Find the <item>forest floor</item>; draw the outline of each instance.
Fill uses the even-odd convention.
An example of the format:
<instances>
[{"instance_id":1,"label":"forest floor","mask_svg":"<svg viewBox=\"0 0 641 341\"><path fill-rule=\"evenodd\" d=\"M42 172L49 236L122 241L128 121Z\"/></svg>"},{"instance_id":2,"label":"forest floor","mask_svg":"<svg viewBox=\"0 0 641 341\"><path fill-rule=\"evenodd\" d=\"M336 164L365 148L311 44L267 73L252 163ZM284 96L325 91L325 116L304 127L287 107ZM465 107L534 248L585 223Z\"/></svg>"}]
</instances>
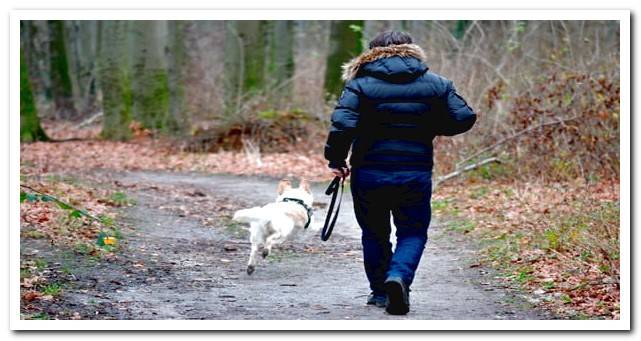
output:
<instances>
[{"instance_id":1,"label":"forest floor","mask_svg":"<svg viewBox=\"0 0 641 341\"><path fill-rule=\"evenodd\" d=\"M246 229L230 221L229 216L238 208L265 204L275 197L277 179L241 176L158 172L101 172L87 174L74 180L97 187L115 186L124 191L132 204L118 209L122 245L111 257L80 256L75 257L42 238L24 238L20 249L24 260L36 259L50 270L45 276L56 277L62 292L38 307L38 300L33 300L31 309L52 318L111 319L462 319L543 319L551 316L534 308L519 290L495 281L490 271L474 265L475 245L461 234L437 222L430 228L430 240L412 290L412 312L405 317L388 316L383 309L365 305L366 296L369 292L362 265L358 227L351 213L351 198L347 194L337 230L328 243L320 242L317 223L324 212L319 206L316 210L317 224L296 241L286 243L261 263L252 276L245 274L249 245ZM318 196L325 184L320 182L312 189L317 195L317 206L325 199Z\"/></svg>"},{"instance_id":2,"label":"forest floor","mask_svg":"<svg viewBox=\"0 0 641 341\"><path fill-rule=\"evenodd\" d=\"M255 165L241 153L196 154L168 152L149 143L86 141L61 143L35 143L21 146L21 182L63 199L105 219L106 225L92 222L42 200L27 197L21 207L21 316L26 319L481 319L618 318L618 247L618 238L609 238L608 245L584 243L584 231L594 231L592 224L618 228L618 185L614 182L545 185L533 183L512 185L489 180L447 184L438 188L433 199L434 222L430 229L429 240L412 292L412 312L406 317L387 316L381 309L363 304L369 292L362 265L358 227L354 220L348 192L335 234L325 244L319 240L317 225L296 241L287 243L262 262L251 277L244 272L249 250L247 230L229 220L235 210L273 201L279 176L314 179L315 209L318 224L325 214L323 191L329 177L320 156L278 154L264 156L262 168ZM107 234L116 242L105 243ZM594 254L584 251L594 246ZM618 230L604 231L618 235Z\"/></svg>"}]
</instances>

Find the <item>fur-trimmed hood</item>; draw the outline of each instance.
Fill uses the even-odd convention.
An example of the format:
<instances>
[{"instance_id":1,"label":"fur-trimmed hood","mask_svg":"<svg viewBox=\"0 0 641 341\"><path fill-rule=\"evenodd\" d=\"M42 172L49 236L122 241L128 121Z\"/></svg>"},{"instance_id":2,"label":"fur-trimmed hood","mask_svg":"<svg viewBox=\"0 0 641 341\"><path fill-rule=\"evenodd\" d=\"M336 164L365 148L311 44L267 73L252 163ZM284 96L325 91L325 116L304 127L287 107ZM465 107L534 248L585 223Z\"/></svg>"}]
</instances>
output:
<instances>
[{"instance_id":1,"label":"fur-trimmed hood","mask_svg":"<svg viewBox=\"0 0 641 341\"><path fill-rule=\"evenodd\" d=\"M354 79L364 65L381 59L397 56L402 57L413 57L417 59L422 63L426 63L426 58L425 53L421 47L415 44L402 44L398 45L391 45L383 47L375 47L364 52L346 63L342 65L342 79L346 81Z\"/></svg>"}]
</instances>

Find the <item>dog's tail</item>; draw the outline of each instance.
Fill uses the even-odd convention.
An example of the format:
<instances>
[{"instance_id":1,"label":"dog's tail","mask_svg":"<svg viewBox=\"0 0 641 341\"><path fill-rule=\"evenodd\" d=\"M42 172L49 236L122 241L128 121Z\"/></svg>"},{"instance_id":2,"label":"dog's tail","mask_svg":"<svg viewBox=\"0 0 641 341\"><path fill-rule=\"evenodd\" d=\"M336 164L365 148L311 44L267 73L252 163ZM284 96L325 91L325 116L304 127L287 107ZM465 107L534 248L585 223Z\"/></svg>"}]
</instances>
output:
<instances>
[{"instance_id":1,"label":"dog's tail","mask_svg":"<svg viewBox=\"0 0 641 341\"><path fill-rule=\"evenodd\" d=\"M264 214L262 213L263 207L253 207L255 208L244 209L236 211L233 217L233 220L238 222L247 223L258 222L264 219Z\"/></svg>"}]
</instances>

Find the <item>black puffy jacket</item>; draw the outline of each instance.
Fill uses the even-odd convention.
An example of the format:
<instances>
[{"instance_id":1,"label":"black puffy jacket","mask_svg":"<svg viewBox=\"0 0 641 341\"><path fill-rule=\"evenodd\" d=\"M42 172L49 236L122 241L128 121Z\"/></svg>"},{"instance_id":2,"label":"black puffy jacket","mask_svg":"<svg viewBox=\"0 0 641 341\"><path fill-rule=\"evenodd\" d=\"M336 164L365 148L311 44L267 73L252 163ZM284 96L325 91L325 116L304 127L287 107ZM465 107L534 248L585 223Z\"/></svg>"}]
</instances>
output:
<instances>
[{"instance_id":1,"label":"black puffy jacket","mask_svg":"<svg viewBox=\"0 0 641 341\"><path fill-rule=\"evenodd\" d=\"M362 54L343 66L343 79L347 82L332 115L331 126L325 149L325 157L333 168L347 165L345 161L351 145L352 151L350 162L352 167L370 166L380 168L405 169L432 169L432 140L437 135L456 135L469 130L476 121L476 115L461 96L456 93L451 81L427 70L423 49L413 43L383 47L376 47Z\"/></svg>"}]
</instances>

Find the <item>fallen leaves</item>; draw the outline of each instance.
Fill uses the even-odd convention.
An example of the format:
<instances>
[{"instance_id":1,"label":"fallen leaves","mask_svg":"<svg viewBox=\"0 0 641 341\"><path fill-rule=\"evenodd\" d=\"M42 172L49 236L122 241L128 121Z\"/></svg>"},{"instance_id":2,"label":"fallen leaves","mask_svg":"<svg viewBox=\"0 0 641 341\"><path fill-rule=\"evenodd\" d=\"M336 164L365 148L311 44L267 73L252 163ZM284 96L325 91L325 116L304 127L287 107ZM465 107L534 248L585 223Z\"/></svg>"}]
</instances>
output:
<instances>
[{"instance_id":1,"label":"fallen leaves","mask_svg":"<svg viewBox=\"0 0 641 341\"><path fill-rule=\"evenodd\" d=\"M261 155L261 165L249 158L242 152L193 153L176 151L170 143L145 139L125 142L93 140L56 143L39 142L21 145L21 164L32 165L31 173L40 174L55 172L67 172L97 169L124 170L157 170L190 171L209 173L224 173L244 175L264 175L276 177L304 177L312 181L330 180L333 176L328 172L326 159L319 153L311 153L305 150L298 153L273 153ZM195 191L193 196L200 196Z\"/></svg>"},{"instance_id":2,"label":"fallen leaves","mask_svg":"<svg viewBox=\"0 0 641 341\"><path fill-rule=\"evenodd\" d=\"M619 270L618 254L619 218L618 212L619 188L618 181L615 179L596 183L586 183L579 181L568 183L520 183L510 184L491 182L449 184L439 188L433 197L434 216L447 216L474 222L475 228L470 232L484 244L482 264L493 267L505 274L504 280L518 283L536 296L535 301L561 315L578 318L586 317L618 318L619 294L618 276Z\"/></svg>"},{"instance_id":3,"label":"fallen leaves","mask_svg":"<svg viewBox=\"0 0 641 341\"><path fill-rule=\"evenodd\" d=\"M83 207L83 211L74 210L72 211L59 207L52 201L35 200L35 201L26 200L20 204L21 230L23 237L44 237L57 244L74 245L78 243L94 243L96 237L103 226L97 222L87 218L82 212L90 212L95 216L104 217L105 221L112 221L113 214L109 210L108 203L99 199L103 197L107 197L111 191L103 189L90 189L62 181L51 177L47 180L30 176L23 176L23 182L30 186L51 194L78 207ZM31 167L22 167L28 172Z\"/></svg>"},{"instance_id":4,"label":"fallen leaves","mask_svg":"<svg viewBox=\"0 0 641 341\"><path fill-rule=\"evenodd\" d=\"M37 291L31 290L24 292L21 295L21 299L26 302L31 302L36 300L45 301L51 301L54 299L53 295L45 295L42 293Z\"/></svg>"},{"instance_id":5,"label":"fallen leaves","mask_svg":"<svg viewBox=\"0 0 641 341\"><path fill-rule=\"evenodd\" d=\"M38 275L33 275L35 276L23 278L20 285L23 288L32 288L38 286L38 285L46 282L46 281L43 277Z\"/></svg>"},{"instance_id":6,"label":"fallen leaves","mask_svg":"<svg viewBox=\"0 0 641 341\"><path fill-rule=\"evenodd\" d=\"M30 302L34 300L38 299L43 296L43 294L37 291L32 290L28 290L28 291L23 292L21 296L21 299L27 302Z\"/></svg>"}]
</instances>

